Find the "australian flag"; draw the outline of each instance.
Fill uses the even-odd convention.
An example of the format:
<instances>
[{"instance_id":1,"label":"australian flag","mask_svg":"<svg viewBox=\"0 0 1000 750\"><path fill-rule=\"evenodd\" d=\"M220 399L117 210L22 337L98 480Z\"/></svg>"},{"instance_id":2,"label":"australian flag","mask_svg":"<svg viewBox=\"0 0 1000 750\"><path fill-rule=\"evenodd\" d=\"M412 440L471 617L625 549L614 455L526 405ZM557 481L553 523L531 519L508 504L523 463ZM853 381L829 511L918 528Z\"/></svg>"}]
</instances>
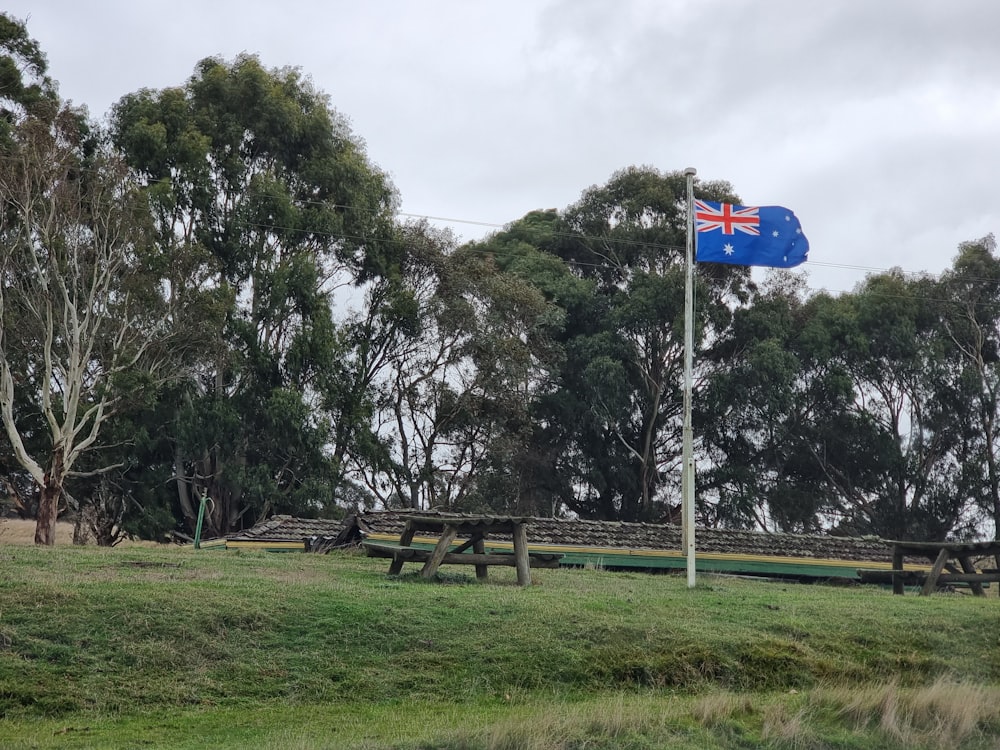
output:
<instances>
[{"instance_id":1,"label":"australian flag","mask_svg":"<svg viewBox=\"0 0 1000 750\"><path fill-rule=\"evenodd\" d=\"M695 200L696 257L698 261L751 266L764 266L785 268L797 266L807 260L809 245L798 220L792 211L779 206L747 207L709 201Z\"/></svg>"}]
</instances>

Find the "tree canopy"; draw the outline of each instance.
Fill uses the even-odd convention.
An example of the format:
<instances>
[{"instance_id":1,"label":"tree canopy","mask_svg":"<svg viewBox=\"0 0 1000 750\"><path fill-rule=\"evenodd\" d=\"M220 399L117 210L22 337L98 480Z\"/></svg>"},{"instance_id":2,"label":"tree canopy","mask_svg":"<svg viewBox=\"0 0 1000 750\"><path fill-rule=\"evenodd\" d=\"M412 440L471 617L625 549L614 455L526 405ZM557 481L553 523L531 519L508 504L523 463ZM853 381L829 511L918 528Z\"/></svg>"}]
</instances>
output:
<instances>
[{"instance_id":1,"label":"tree canopy","mask_svg":"<svg viewBox=\"0 0 1000 750\"><path fill-rule=\"evenodd\" d=\"M29 36L25 23L12 17L6 13L0 12L0 138L7 137L13 124L28 114L36 116L54 115L57 107L57 94L55 84L48 74L48 62L37 42Z\"/></svg>"},{"instance_id":2,"label":"tree canopy","mask_svg":"<svg viewBox=\"0 0 1000 750\"><path fill-rule=\"evenodd\" d=\"M333 407L341 398L344 337L333 317L337 289L395 273L392 217L395 195L385 175L369 163L345 121L296 69L267 70L255 57L244 55L230 62L212 58L201 61L186 86L125 96L112 112L112 136L143 181L153 214L175 332L187 340L190 352L173 388L177 406L169 434L179 510L191 526L201 497L210 497L209 529L220 535L277 511L315 513L334 508L342 469L327 451L329 441L353 435L340 421L361 416Z\"/></svg>"}]
</instances>

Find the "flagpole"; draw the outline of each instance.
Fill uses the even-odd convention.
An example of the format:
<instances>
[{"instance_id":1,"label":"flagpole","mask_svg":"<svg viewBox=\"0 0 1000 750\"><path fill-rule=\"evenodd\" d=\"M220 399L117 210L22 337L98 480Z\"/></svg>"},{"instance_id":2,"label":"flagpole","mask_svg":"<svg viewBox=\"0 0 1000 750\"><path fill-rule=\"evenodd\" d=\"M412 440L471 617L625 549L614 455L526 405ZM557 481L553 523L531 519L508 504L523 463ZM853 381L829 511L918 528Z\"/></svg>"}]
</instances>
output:
<instances>
[{"instance_id":1,"label":"flagpole","mask_svg":"<svg viewBox=\"0 0 1000 750\"><path fill-rule=\"evenodd\" d=\"M687 193L685 307L683 404L682 459L682 536L686 554L687 586L692 589L696 584L694 485L693 436L691 419L693 378L694 274L694 199L693 184L697 169L690 167L685 169Z\"/></svg>"}]
</instances>

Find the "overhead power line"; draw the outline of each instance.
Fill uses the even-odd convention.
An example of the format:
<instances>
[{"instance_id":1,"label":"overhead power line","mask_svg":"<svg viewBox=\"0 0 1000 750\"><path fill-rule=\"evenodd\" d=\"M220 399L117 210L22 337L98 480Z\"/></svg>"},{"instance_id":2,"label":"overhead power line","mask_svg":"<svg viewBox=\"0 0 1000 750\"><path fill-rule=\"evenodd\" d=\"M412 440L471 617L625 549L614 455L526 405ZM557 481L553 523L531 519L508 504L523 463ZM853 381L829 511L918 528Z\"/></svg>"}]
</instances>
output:
<instances>
[{"instance_id":1,"label":"overhead power line","mask_svg":"<svg viewBox=\"0 0 1000 750\"><path fill-rule=\"evenodd\" d=\"M640 246L657 249L684 252L684 246L637 239L589 235L578 232L553 231L550 236L580 240L585 242L613 240L616 244ZM501 231L521 219L516 219L503 223L394 210L393 214L398 217L434 222L475 226ZM890 272L891 268L824 261L806 260L804 264L810 267L857 271L869 274L880 274ZM327 201L295 197L294 203L302 205L320 205L330 208L374 214L379 213L380 209L331 202ZM310 234L320 235L344 239L364 240L367 238L339 233L310 230ZM272 229L282 231L298 231L297 227L287 227L275 225L258 224L247 224L263 229ZM591 267L602 267L606 264L577 261L563 261L573 265ZM927 271L910 271L896 267L903 275L913 277L927 275ZM0 161L17 161L16 156L0 156ZM990 281L990 279L967 278L971 281ZM825 289L816 289L812 291L837 291ZM273 196L277 198L283 198L288 196Z\"/></svg>"}]
</instances>

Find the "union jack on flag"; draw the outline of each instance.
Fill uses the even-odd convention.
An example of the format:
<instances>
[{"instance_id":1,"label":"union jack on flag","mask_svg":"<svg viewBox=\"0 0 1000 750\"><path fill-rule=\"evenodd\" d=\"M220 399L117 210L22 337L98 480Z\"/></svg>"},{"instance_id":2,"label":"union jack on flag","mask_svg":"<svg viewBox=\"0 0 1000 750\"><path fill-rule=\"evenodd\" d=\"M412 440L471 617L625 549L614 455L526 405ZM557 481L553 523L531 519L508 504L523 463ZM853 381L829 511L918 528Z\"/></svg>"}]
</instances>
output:
<instances>
[{"instance_id":1,"label":"union jack on flag","mask_svg":"<svg viewBox=\"0 0 1000 750\"><path fill-rule=\"evenodd\" d=\"M788 268L801 264L808 258L809 244L794 213L788 209L780 206L761 206L747 207L696 199L694 213L697 261L752 266L764 266Z\"/></svg>"},{"instance_id":2,"label":"union jack on flag","mask_svg":"<svg viewBox=\"0 0 1000 750\"><path fill-rule=\"evenodd\" d=\"M759 236L759 207L744 207L723 203L710 203L700 200L695 200L695 208L696 228L699 233L708 232L721 228L722 234L731 235L738 231L750 235Z\"/></svg>"}]
</instances>

